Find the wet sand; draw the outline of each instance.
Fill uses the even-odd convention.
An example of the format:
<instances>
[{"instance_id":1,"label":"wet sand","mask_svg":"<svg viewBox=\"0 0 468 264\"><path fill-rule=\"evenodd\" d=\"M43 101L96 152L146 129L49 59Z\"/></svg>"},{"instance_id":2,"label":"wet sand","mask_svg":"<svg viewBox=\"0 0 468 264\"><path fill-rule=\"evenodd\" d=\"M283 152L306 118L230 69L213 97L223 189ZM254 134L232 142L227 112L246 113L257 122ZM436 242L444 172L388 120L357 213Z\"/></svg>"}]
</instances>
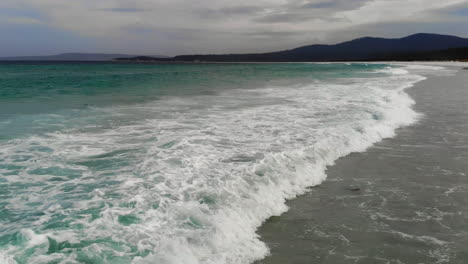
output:
<instances>
[{"instance_id":1,"label":"wet sand","mask_svg":"<svg viewBox=\"0 0 468 264\"><path fill-rule=\"evenodd\" d=\"M257 264L330 263L468 263L468 70L463 70L459 67L456 76L430 77L406 91L416 100L415 110L424 115L418 123L398 130L396 137L380 142L366 152L352 154L339 160L327 171L328 179L319 186L311 188L310 192L289 202L290 211L280 216L269 219L258 232L271 249L271 255Z\"/></svg>"}]
</instances>

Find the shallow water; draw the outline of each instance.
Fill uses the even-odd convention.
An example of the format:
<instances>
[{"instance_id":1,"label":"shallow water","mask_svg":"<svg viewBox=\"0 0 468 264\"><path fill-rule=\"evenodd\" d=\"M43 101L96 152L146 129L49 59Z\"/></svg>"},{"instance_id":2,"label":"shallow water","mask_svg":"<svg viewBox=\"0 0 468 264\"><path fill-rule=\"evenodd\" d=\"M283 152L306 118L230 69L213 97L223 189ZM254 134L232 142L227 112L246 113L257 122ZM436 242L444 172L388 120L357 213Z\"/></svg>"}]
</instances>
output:
<instances>
[{"instance_id":1,"label":"shallow water","mask_svg":"<svg viewBox=\"0 0 468 264\"><path fill-rule=\"evenodd\" d=\"M432 77L407 90L416 101L415 110L423 114L419 122L408 127L398 129L396 137L383 140L365 152L352 154L337 161L336 165L327 170L328 180L308 193L288 203L290 210L279 217L271 218L259 231L263 240L272 248L270 257L258 262L263 264L284 263L451 263L463 264L468 262L468 216L466 208L468 201L468 106L467 73L459 72L456 76ZM430 77L434 73L425 73Z\"/></svg>"},{"instance_id":2,"label":"shallow water","mask_svg":"<svg viewBox=\"0 0 468 264\"><path fill-rule=\"evenodd\" d=\"M384 138L393 136L396 128L415 122L419 116L411 107L414 102L403 90L424 78L421 74L432 69L392 67L385 65L347 64L205 64L197 65L66 64L0 64L0 193L1 200L0 261L9 263L249 263L267 256L269 249L256 233L258 227L268 218L286 211L285 201L305 192L307 187L319 185L326 177L325 168L339 158L352 152L361 151Z\"/></svg>"}]
</instances>

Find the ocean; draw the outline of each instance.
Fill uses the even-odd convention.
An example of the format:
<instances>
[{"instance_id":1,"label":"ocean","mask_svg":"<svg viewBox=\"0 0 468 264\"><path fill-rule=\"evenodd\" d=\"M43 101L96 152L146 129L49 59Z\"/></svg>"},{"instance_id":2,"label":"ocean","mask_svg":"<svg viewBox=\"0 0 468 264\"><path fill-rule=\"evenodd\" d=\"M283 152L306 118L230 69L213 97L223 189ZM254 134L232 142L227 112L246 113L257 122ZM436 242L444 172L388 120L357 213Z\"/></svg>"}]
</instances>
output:
<instances>
[{"instance_id":1,"label":"ocean","mask_svg":"<svg viewBox=\"0 0 468 264\"><path fill-rule=\"evenodd\" d=\"M404 90L425 79L424 74L442 67L354 63L210 64L11 63L0 66L0 263L149 263L192 264L203 263L224 264L251 263L267 256L271 250L256 231L271 216L279 216L287 211L286 201L307 192L310 187L319 185L327 178L326 169L338 159L354 152L361 152L385 138L394 137L396 129L415 123L422 115L413 110L414 101Z\"/></svg>"}]
</instances>

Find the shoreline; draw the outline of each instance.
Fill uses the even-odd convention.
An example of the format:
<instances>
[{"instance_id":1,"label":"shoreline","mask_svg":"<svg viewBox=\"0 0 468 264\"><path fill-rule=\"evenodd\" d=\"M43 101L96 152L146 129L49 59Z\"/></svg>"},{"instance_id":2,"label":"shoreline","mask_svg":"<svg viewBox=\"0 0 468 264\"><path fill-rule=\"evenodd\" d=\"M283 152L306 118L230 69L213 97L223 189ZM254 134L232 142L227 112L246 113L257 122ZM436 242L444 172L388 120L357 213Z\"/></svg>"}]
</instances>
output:
<instances>
[{"instance_id":1,"label":"shoreline","mask_svg":"<svg viewBox=\"0 0 468 264\"><path fill-rule=\"evenodd\" d=\"M226 62L218 61L220 62L186 61L134 61L102 60L95 61L87 60L78 61L58 60L0 60L0 64L36 64L34 63L43 64L133 64L137 65L144 64L150 65L181 64L292 64L296 63L313 64L353 63L374 64L404 65L412 64L421 65L446 66L468 66L468 61L459 60L461 61L415 61L358 61L354 60L348 61L300 61L280 62L282 61L262 62L249 61L243 62Z\"/></svg>"},{"instance_id":2,"label":"shoreline","mask_svg":"<svg viewBox=\"0 0 468 264\"><path fill-rule=\"evenodd\" d=\"M267 243L271 250L271 255L255 263L262 264L289 263L459 263L468 256L468 251L462 249L467 238L457 240L457 235L450 231L456 227L460 228L459 222L466 222L462 216L457 217L455 207L448 211L445 202L441 203L437 197L447 195L448 200L454 199L462 209L468 202L467 198L458 198L460 182L467 185L462 190L468 195L468 180L464 179L468 170L468 149L457 145L468 139L463 133L467 134L468 128L457 125L466 117L461 114L467 111L464 99L468 98L468 92L462 89L464 82L468 77L468 72L456 67L458 71L454 76L431 76L406 90L416 102L414 110L425 115L420 121L410 126L398 129L395 137L383 140L361 153L353 153L336 161L334 165L327 169L327 180L306 194L287 202L289 211L280 216L270 218L259 228L258 232L263 242ZM449 177L446 182L440 182L435 176L436 186L429 184L426 175L436 176L440 174ZM449 92L445 93L439 87L450 88ZM455 135L450 134L455 128L459 130ZM443 139L454 136L452 142ZM456 159L460 154L464 159ZM466 226L462 232L468 232ZM450 194L456 194L455 199ZM450 153L447 149L455 150Z\"/></svg>"}]
</instances>

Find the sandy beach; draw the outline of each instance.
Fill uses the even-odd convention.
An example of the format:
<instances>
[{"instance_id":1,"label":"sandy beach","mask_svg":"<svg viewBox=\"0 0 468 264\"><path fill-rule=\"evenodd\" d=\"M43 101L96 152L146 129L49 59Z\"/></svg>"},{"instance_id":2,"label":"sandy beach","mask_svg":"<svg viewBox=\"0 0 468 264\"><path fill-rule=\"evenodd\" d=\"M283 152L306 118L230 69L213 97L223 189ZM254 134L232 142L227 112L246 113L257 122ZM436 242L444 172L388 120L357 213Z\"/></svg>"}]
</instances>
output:
<instances>
[{"instance_id":1,"label":"sandy beach","mask_svg":"<svg viewBox=\"0 0 468 264\"><path fill-rule=\"evenodd\" d=\"M398 130L396 137L382 141L363 153L356 153L340 159L327 171L328 179L308 193L289 202L290 211L278 217L271 217L258 232L271 249L271 256L257 263L262 264L285 263L462 263L468 262L468 210L468 124L468 72L458 65L456 76L433 76L424 81L418 83L407 91L416 102L415 110L423 115L418 123Z\"/></svg>"}]
</instances>

